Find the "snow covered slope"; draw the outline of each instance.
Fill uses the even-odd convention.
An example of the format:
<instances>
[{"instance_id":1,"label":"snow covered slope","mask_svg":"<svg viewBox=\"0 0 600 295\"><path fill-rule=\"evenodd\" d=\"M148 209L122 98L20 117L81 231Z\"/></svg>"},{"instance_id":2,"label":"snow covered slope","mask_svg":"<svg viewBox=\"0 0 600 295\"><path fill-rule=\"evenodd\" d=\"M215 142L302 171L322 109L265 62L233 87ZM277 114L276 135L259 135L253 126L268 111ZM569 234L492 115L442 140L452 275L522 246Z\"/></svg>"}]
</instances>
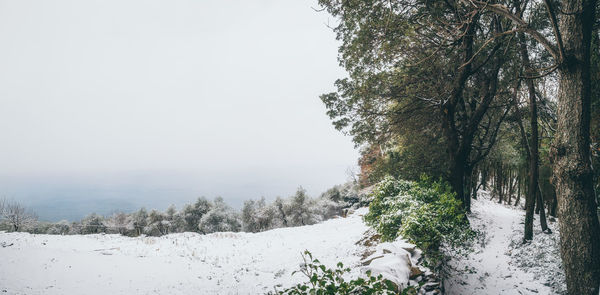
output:
<instances>
[{"instance_id":1,"label":"snow covered slope","mask_svg":"<svg viewBox=\"0 0 600 295\"><path fill-rule=\"evenodd\" d=\"M161 237L146 237L132 238L114 235L57 236L53 235L33 235L25 233L0 233L0 294L259 294L272 290L275 284L289 286L305 279L299 274L292 276L291 272L298 269L301 259L301 252L307 249L325 265L332 266L339 261L349 266L358 266L363 250L356 243L368 228L362 221L363 209L345 218L336 218L317 225L277 229L256 234L246 233L221 233L202 235L192 233L174 234Z\"/></svg>"},{"instance_id":2,"label":"snow covered slope","mask_svg":"<svg viewBox=\"0 0 600 295\"><path fill-rule=\"evenodd\" d=\"M451 261L451 265L455 268L450 279L445 282L447 294L454 295L485 294L561 294L564 290L564 276L560 268L560 259L558 251L558 234L556 230L557 224L550 222L549 226L554 232L551 236L540 232L539 223L534 223L534 241L530 244L522 245L524 210L490 201L488 195L484 192L478 200L473 200L472 207L472 213L469 217L472 227L481 232L483 236L480 242L466 259Z\"/></svg>"},{"instance_id":3,"label":"snow covered slope","mask_svg":"<svg viewBox=\"0 0 600 295\"><path fill-rule=\"evenodd\" d=\"M307 280L301 274L292 275L293 271L298 270L302 261L301 252L308 250L326 266L333 267L340 261L354 270L348 276L356 278L369 268L375 275L380 273L400 286L407 286L412 270L419 269L418 273L426 273L426 269L416 266L421 252L412 245L401 240L377 245L362 242L369 239L365 234L369 228L362 222L362 215L367 212L365 207L345 218L336 218L317 225L277 229L260 233L221 233L202 235L193 233L173 234L161 237L145 237L131 238L118 235L80 235L68 236L46 235L33 235L25 233L0 233L0 294L224 294L262 294L274 290L274 286L287 287ZM373 254L362 260L369 253Z\"/></svg>"}]
</instances>

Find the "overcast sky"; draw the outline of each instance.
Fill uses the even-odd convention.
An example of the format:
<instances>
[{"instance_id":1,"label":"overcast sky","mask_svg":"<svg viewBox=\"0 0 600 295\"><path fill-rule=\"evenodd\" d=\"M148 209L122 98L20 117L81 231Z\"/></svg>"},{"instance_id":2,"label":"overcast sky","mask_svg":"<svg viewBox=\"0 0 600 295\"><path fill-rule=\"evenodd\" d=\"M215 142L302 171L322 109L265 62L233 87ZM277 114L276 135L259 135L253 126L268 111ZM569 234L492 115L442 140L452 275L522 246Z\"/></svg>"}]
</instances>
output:
<instances>
[{"instance_id":1,"label":"overcast sky","mask_svg":"<svg viewBox=\"0 0 600 295\"><path fill-rule=\"evenodd\" d=\"M337 44L334 33L326 25L329 17L312 9L316 1L285 0L132 0L12 1L0 0L0 195L29 202L51 198L122 198L153 206L190 201L201 194L211 198L219 194L233 203L241 199L291 194L299 184L314 194L347 179L346 169L355 164L358 154L350 140L333 128L318 95L333 90L333 81L345 75L336 62Z\"/></svg>"}]
</instances>

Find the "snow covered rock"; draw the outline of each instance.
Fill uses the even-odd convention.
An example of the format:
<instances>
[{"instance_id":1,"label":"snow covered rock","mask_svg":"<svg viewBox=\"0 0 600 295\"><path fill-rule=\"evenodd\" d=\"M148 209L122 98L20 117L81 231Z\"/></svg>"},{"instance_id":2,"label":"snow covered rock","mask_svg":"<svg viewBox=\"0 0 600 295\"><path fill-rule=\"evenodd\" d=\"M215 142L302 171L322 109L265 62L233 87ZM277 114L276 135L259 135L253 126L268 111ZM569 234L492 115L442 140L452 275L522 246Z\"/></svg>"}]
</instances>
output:
<instances>
[{"instance_id":1,"label":"snow covered rock","mask_svg":"<svg viewBox=\"0 0 600 295\"><path fill-rule=\"evenodd\" d=\"M380 274L385 278L391 281L401 290L411 286L416 286L422 281L432 279L424 284L432 286L437 285L436 289L441 294L441 284L432 276L430 271L426 268L418 265L422 254L422 252L414 245L399 238L393 242L386 242L378 244L370 251L371 254L361 260L362 266L361 271L363 274L369 271L376 276ZM373 242L371 238L362 240Z\"/></svg>"}]
</instances>

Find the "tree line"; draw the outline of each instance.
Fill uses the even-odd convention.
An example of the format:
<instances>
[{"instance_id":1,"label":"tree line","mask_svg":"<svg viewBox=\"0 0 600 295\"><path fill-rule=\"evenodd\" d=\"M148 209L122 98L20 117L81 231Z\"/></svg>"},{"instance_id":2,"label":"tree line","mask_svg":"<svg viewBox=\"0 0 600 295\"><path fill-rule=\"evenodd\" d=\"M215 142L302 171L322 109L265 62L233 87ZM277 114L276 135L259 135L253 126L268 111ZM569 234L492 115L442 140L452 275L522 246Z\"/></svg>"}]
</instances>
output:
<instances>
[{"instance_id":1,"label":"tree line","mask_svg":"<svg viewBox=\"0 0 600 295\"><path fill-rule=\"evenodd\" d=\"M320 96L335 127L352 136L357 147L361 147L361 185L368 186L390 175L415 181L422 173L448 181L465 211L469 213L471 200L477 197L477 189L486 188L500 202L525 203L523 241L532 241L534 216L537 210L542 229L547 233L546 214L558 217L561 240L561 253L569 294L598 294L600 286L600 225L598 219L598 171L591 168L600 164L600 45L597 1L593 0L394 0L320 0L321 8L335 18L333 29L339 42L339 63L347 72L347 77L336 81L337 91Z\"/></svg>"},{"instance_id":2,"label":"tree line","mask_svg":"<svg viewBox=\"0 0 600 295\"><path fill-rule=\"evenodd\" d=\"M367 196L359 191L356 183L350 182L343 185L335 186L315 198L309 197L304 189L299 188L295 194L286 198L278 197L273 202L268 202L263 198L256 200L247 200L239 211L232 208L220 196L211 201L202 196L191 204L185 204L180 211L173 204L164 211L141 209L130 213L116 212L107 216L91 213L79 221L69 222L65 220L57 222L38 222L36 215L16 201L0 200L0 230L13 231L24 231L36 234L57 234L61 235L80 234L93 234L104 233L131 236L147 235L152 236L160 236L173 233L192 232L203 234L218 232L259 232L277 228L310 225L341 215L350 208L365 205Z\"/></svg>"}]
</instances>

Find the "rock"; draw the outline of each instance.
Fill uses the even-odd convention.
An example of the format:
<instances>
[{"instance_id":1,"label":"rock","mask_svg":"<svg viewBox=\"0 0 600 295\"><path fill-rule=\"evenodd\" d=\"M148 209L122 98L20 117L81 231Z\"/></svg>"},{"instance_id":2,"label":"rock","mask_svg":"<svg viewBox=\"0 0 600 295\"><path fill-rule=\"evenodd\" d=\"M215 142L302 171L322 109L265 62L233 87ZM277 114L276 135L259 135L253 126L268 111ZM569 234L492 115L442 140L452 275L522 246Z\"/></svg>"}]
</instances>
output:
<instances>
[{"instance_id":1,"label":"rock","mask_svg":"<svg viewBox=\"0 0 600 295\"><path fill-rule=\"evenodd\" d=\"M385 256L383 255L380 255L376 256L372 256L368 257L360 263L364 266L370 265L372 261L377 259L382 258Z\"/></svg>"},{"instance_id":2,"label":"rock","mask_svg":"<svg viewBox=\"0 0 600 295\"><path fill-rule=\"evenodd\" d=\"M409 277L411 280L421 276L423 273L423 271L422 271L417 267L412 266L410 270L410 275Z\"/></svg>"},{"instance_id":3,"label":"rock","mask_svg":"<svg viewBox=\"0 0 600 295\"><path fill-rule=\"evenodd\" d=\"M416 249L416 245L411 244L407 243L403 243L405 244L401 245L401 248L412 254L414 254L414 253Z\"/></svg>"},{"instance_id":4,"label":"rock","mask_svg":"<svg viewBox=\"0 0 600 295\"><path fill-rule=\"evenodd\" d=\"M427 291L432 291L436 289L439 289L440 285L440 283L436 282L430 282L423 285L422 288L423 289Z\"/></svg>"}]
</instances>

